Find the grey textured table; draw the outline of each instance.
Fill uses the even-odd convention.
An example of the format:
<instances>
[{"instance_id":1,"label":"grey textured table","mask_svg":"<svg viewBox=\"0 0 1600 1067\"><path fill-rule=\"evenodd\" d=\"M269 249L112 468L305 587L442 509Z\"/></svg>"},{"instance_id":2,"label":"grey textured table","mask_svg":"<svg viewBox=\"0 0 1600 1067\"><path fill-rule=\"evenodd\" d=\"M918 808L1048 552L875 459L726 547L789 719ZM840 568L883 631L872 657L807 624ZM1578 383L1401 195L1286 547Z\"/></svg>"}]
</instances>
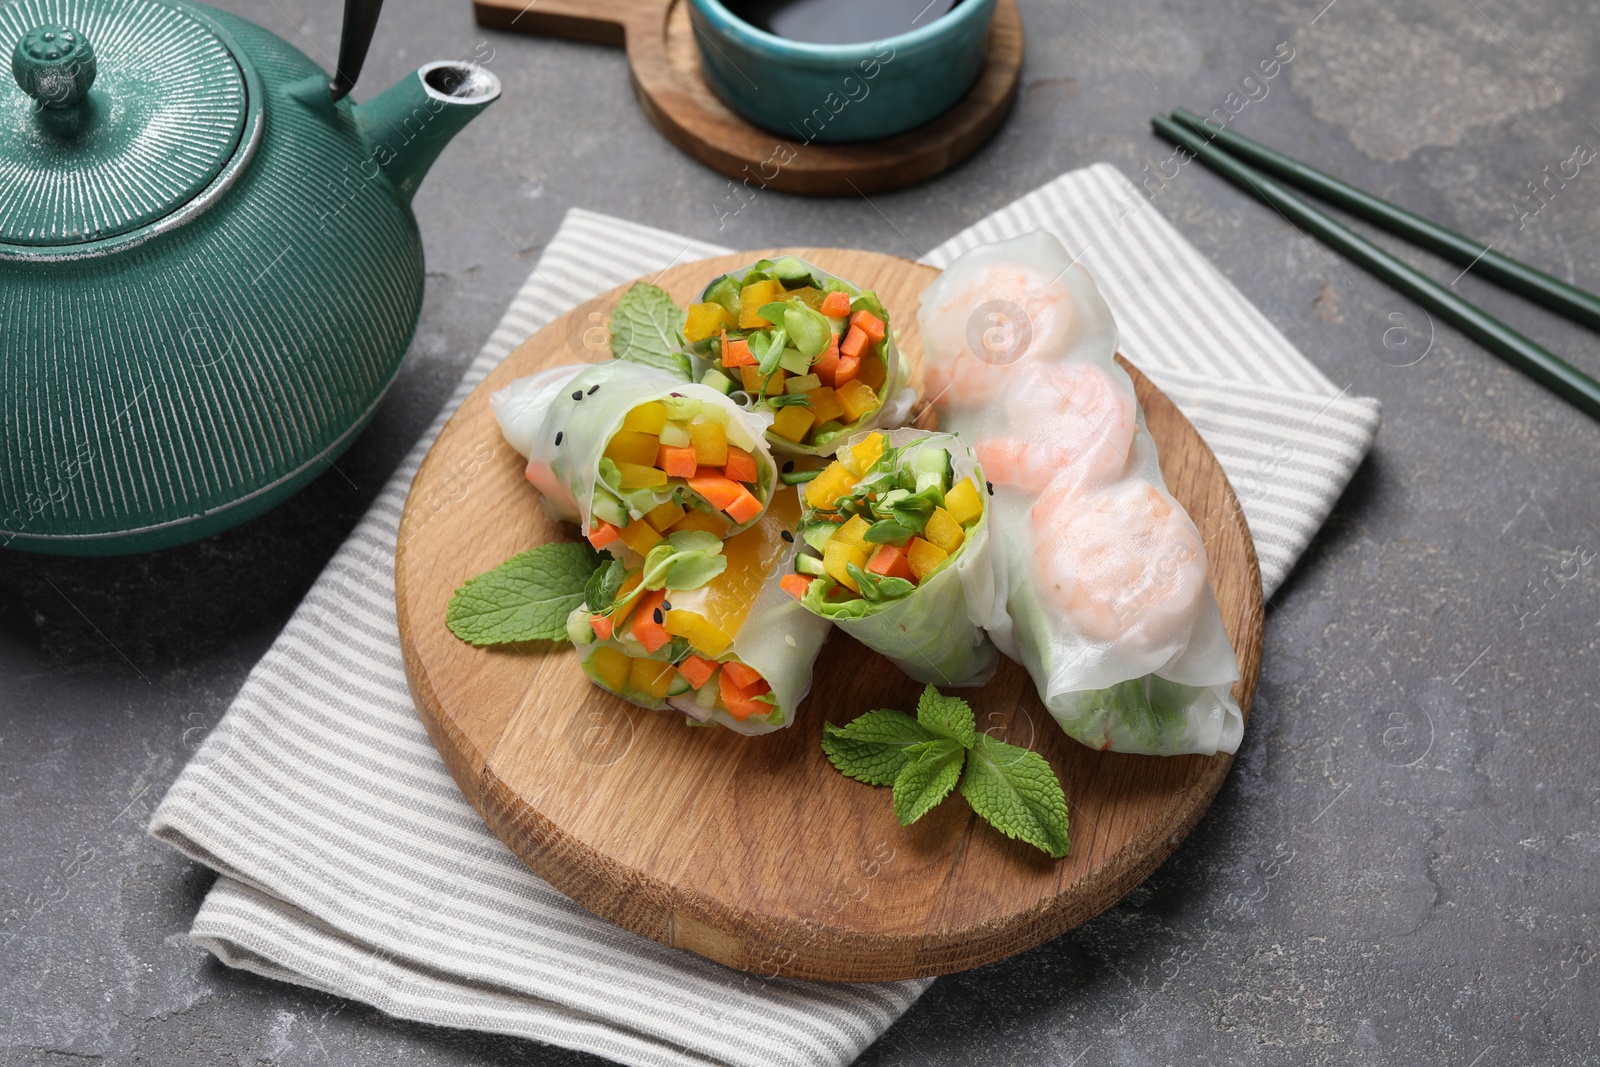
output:
<instances>
[{"instance_id":1,"label":"grey textured table","mask_svg":"<svg viewBox=\"0 0 1600 1067\"><path fill-rule=\"evenodd\" d=\"M571 205L608 212L735 246L851 244L910 256L1066 169L1107 159L1140 182L1171 154L1145 127L1155 109L1240 107L1235 127L1589 288L1600 288L1600 166L1552 180L1579 145L1597 146L1594 10L1571 0L1336 1L1022 4L1028 38L1024 88L1007 126L976 159L935 183L866 200L802 200L764 191L740 210L727 182L671 149L634 105L620 51L479 31L464 0L390 0L358 97L430 59L468 56L487 38L506 98L450 147L415 201L431 265L416 349L371 428L338 465L298 498L254 524L188 548L127 560L69 561L0 554L0 1063L540 1064L600 1062L526 1042L396 1022L364 1006L223 969L183 937L210 875L143 836L148 813L388 473L432 416ZM1339 384L1386 404L1380 443L1269 613L1265 673L1237 765L1209 817L1151 880L1099 919L1031 953L941 982L861 1060L868 1064L1575 1064L1600 1062L1600 669L1600 511L1595 494L1600 428L1299 234L1192 164L1161 188L1154 203ZM1467 277L1457 290L1591 371L1600 371L1597 340ZM329 0L228 1L314 54L334 52L340 6ZM1283 41L1295 57L1272 82L1240 84ZM1448 281L1459 271L1402 248L1401 256ZM1411 326L1410 347L1384 347L1384 331Z\"/></svg>"}]
</instances>

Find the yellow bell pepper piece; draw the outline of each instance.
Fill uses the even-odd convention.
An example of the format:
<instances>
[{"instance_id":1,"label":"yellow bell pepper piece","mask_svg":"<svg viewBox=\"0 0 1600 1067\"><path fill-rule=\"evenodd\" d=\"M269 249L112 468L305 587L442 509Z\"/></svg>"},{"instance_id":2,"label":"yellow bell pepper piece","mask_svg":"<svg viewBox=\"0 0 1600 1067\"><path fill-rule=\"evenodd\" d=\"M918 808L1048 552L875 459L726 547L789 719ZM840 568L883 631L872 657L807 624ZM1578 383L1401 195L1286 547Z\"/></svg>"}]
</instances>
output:
<instances>
[{"instance_id":1,"label":"yellow bell pepper piece","mask_svg":"<svg viewBox=\"0 0 1600 1067\"><path fill-rule=\"evenodd\" d=\"M854 423L877 408L879 404L877 392L857 379L849 382L836 390L838 401L843 408L847 423Z\"/></svg>"},{"instance_id":2,"label":"yellow bell pepper piece","mask_svg":"<svg viewBox=\"0 0 1600 1067\"><path fill-rule=\"evenodd\" d=\"M776 280L766 280L741 287L738 327L742 329L766 329L774 324L761 317L759 313L761 307L769 303L785 299L785 292L782 283Z\"/></svg>"},{"instance_id":3,"label":"yellow bell pepper piece","mask_svg":"<svg viewBox=\"0 0 1600 1067\"><path fill-rule=\"evenodd\" d=\"M963 480L946 494L944 508L964 528L983 514L983 497L970 477Z\"/></svg>"},{"instance_id":4,"label":"yellow bell pepper piece","mask_svg":"<svg viewBox=\"0 0 1600 1067\"><path fill-rule=\"evenodd\" d=\"M668 633L686 639L695 651L708 657L719 657L731 644L732 638L698 613L685 609L675 607L664 615L664 627Z\"/></svg>"},{"instance_id":5,"label":"yellow bell pepper piece","mask_svg":"<svg viewBox=\"0 0 1600 1067\"><path fill-rule=\"evenodd\" d=\"M667 421L667 411L665 405L658 401L651 401L637 406L629 411L624 420L623 429L647 434L658 435Z\"/></svg>"},{"instance_id":6,"label":"yellow bell pepper piece","mask_svg":"<svg viewBox=\"0 0 1600 1067\"><path fill-rule=\"evenodd\" d=\"M789 373L779 367L771 375L763 376L758 367L746 365L740 367L741 388L752 395L782 395L785 391L785 383Z\"/></svg>"},{"instance_id":7,"label":"yellow bell pepper piece","mask_svg":"<svg viewBox=\"0 0 1600 1067\"><path fill-rule=\"evenodd\" d=\"M843 543L866 551L869 545L864 536L872 524L859 515L854 515L833 534L832 540L837 540Z\"/></svg>"},{"instance_id":8,"label":"yellow bell pepper piece","mask_svg":"<svg viewBox=\"0 0 1600 1067\"><path fill-rule=\"evenodd\" d=\"M669 529L663 527L663 532L678 532L701 531L709 532L721 539L725 537L730 524L722 515L696 509L691 509Z\"/></svg>"},{"instance_id":9,"label":"yellow bell pepper piece","mask_svg":"<svg viewBox=\"0 0 1600 1067\"><path fill-rule=\"evenodd\" d=\"M620 488L624 490L665 486L669 480L666 473L658 468L630 462L617 462L620 473Z\"/></svg>"},{"instance_id":10,"label":"yellow bell pepper piece","mask_svg":"<svg viewBox=\"0 0 1600 1067\"><path fill-rule=\"evenodd\" d=\"M863 570L867 562L867 554L865 550L848 543L841 538L838 532L824 546L824 568L833 579L853 591L859 593L859 586L855 579L848 573L847 565L852 563Z\"/></svg>"},{"instance_id":11,"label":"yellow bell pepper piece","mask_svg":"<svg viewBox=\"0 0 1600 1067\"><path fill-rule=\"evenodd\" d=\"M696 462L701 466L721 467L726 463L728 446L725 426L721 423L709 421L688 424L688 430L696 455Z\"/></svg>"},{"instance_id":12,"label":"yellow bell pepper piece","mask_svg":"<svg viewBox=\"0 0 1600 1067\"><path fill-rule=\"evenodd\" d=\"M914 576L919 583L948 558L948 553L921 537L914 537L909 544L907 553L909 565Z\"/></svg>"},{"instance_id":13,"label":"yellow bell pepper piece","mask_svg":"<svg viewBox=\"0 0 1600 1067\"><path fill-rule=\"evenodd\" d=\"M929 541L947 554L953 554L963 543L965 535L959 522L944 508L936 507L928 519L923 536Z\"/></svg>"},{"instance_id":14,"label":"yellow bell pepper piece","mask_svg":"<svg viewBox=\"0 0 1600 1067\"><path fill-rule=\"evenodd\" d=\"M736 320L722 305L715 303L698 303L689 305L683 332L686 341L693 343L717 334L723 329L735 327Z\"/></svg>"},{"instance_id":15,"label":"yellow bell pepper piece","mask_svg":"<svg viewBox=\"0 0 1600 1067\"><path fill-rule=\"evenodd\" d=\"M645 554L663 539L660 533L645 520L633 520L620 533L620 539L630 548L641 555Z\"/></svg>"},{"instance_id":16,"label":"yellow bell pepper piece","mask_svg":"<svg viewBox=\"0 0 1600 1067\"><path fill-rule=\"evenodd\" d=\"M611 691L620 693L626 687L630 674L631 658L620 650L610 647L600 647L595 650L590 661L591 668L603 686Z\"/></svg>"},{"instance_id":17,"label":"yellow bell pepper piece","mask_svg":"<svg viewBox=\"0 0 1600 1067\"><path fill-rule=\"evenodd\" d=\"M605 447L605 456L620 464L631 464L645 466L653 466L658 458L659 438L653 434L629 430L621 430L615 434Z\"/></svg>"},{"instance_id":18,"label":"yellow bell pepper piece","mask_svg":"<svg viewBox=\"0 0 1600 1067\"><path fill-rule=\"evenodd\" d=\"M837 419L844 414L844 408L838 401L835 391L832 387L825 386L808 391L807 395L813 416L819 424Z\"/></svg>"},{"instance_id":19,"label":"yellow bell pepper piece","mask_svg":"<svg viewBox=\"0 0 1600 1067\"><path fill-rule=\"evenodd\" d=\"M887 367L883 358L875 353L871 353L863 356L856 379L876 392L881 389L887 378Z\"/></svg>"},{"instance_id":20,"label":"yellow bell pepper piece","mask_svg":"<svg viewBox=\"0 0 1600 1067\"><path fill-rule=\"evenodd\" d=\"M685 516L687 510L676 502L669 501L646 513L645 518L649 525L659 532L666 531Z\"/></svg>"},{"instance_id":21,"label":"yellow bell pepper piece","mask_svg":"<svg viewBox=\"0 0 1600 1067\"><path fill-rule=\"evenodd\" d=\"M836 459L828 465L818 477L807 483L806 494L806 502L813 509L828 511L837 510L837 500L849 493L859 479L844 468Z\"/></svg>"},{"instance_id":22,"label":"yellow bell pepper piece","mask_svg":"<svg viewBox=\"0 0 1600 1067\"><path fill-rule=\"evenodd\" d=\"M814 422L814 417L808 408L798 405L789 405L778 410L771 429L774 434L795 443L800 442L811 428Z\"/></svg>"},{"instance_id":23,"label":"yellow bell pepper piece","mask_svg":"<svg viewBox=\"0 0 1600 1067\"><path fill-rule=\"evenodd\" d=\"M631 688L648 694L657 699L664 698L671 684L676 668L669 663L640 658L631 661L628 683Z\"/></svg>"},{"instance_id":24,"label":"yellow bell pepper piece","mask_svg":"<svg viewBox=\"0 0 1600 1067\"><path fill-rule=\"evenodd\" d=\"M873 433L851 448L852 454L857 469L863 476L882 455L886 441L884 435L877 433Z\"/></svg>"}]
</instances>

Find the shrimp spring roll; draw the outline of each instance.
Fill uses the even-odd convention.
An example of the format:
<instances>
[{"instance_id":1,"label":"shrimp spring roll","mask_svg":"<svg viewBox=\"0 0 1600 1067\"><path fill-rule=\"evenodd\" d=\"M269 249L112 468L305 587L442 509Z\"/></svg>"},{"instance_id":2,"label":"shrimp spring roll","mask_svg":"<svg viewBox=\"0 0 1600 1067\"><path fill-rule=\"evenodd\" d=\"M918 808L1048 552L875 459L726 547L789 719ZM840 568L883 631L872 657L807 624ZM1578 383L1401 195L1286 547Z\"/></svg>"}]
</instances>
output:
<instances>
[{"instance_id":1,"label":"shrimp spring roll","mask_svg":"<svg viewBox=\"0 0 1600 1067\"><path fill-rule=\"evenodd\" d=\"M700 530L670 534L635 568L614 559L595 574L583 604L568 618L568 632L580 652L585 672L595 684L644 708L675 708L696 723L718 723L743 735L761 734L790 725L811 684L812 668L827 633L828 622L805 611L780 585L792 566L796 546L787 536L800 516L796 494L784 489L756 525L721 542Z\"/></svg>"},{"instance_id":2,"label":"shrimp spring roll","mask_svg":"<svg viewBox=\"0 0 1600 1067\"><path fill-rule=\"evenodd\" d=\"M874 294L790 255L775 261L763 260L713 280L687 312L684 335L691 351L703 361L702 382L724 391L741 394L754 409L773 417L766 436L775 451L788 454L830 455L855 432L902 423L916 397L907 386L909 374L898 353L888 313Z\"/></svg>"},{"instance_id":3,"label":"shrimp spring roll","mask_svg":"<svg viewBox=\"0 0 1600 1067\"><path fill-rule=\"evenodd\" d=\"M542 492L551 516L577 522L597 549L621 556L625 549L641 557L673 532L707 531L720 537L752 527L772 499L777 473L757 420L715 389L684 382L663 371L617 360L587 367L561 366L514 382L491 396L491 404L506 439L528 459L527 478Z\"/></svg>"},{"instance_id":4,"label":"shrimp spring roll","mask_svg":"<svg viewBox=\"0 0 1600 1067\"><path fill-rule=\"evenodd\" d=\"M1003 607L997 594L990 550L984 477L971 450L951 435L904 428L858 435L838 451L835 460L806 485L800 535L807 548L795 560L797 573L789 584L803 606L890 659L914 680L948 686L982 685L993 675L998 655L984 628Z\"/></svg>"},{"instance_id":5,"label":"shrimp spring roll","mask_svg":"<svg viewBox=\"0 0 1600 1067\"><path fill-rule=\"evenodd\" d=\"M1128 375L1113 360L1118 338L1112 314L1087 272L1049 234L1037 233L973 249L956 260L922 295L921 323L929 390L939 396L940 426L969 440L996 492L991 502L1000 587L1005 591L1007 619L989 632L1001 650L1027 667L1048 710L1068 734L1090 747L1154 754L1233 752L1242 734L1242 714L1230 691L1239 669L1207 577L1205 548L1196 526L1167 488Z\"/></svg>"}]
</instances>

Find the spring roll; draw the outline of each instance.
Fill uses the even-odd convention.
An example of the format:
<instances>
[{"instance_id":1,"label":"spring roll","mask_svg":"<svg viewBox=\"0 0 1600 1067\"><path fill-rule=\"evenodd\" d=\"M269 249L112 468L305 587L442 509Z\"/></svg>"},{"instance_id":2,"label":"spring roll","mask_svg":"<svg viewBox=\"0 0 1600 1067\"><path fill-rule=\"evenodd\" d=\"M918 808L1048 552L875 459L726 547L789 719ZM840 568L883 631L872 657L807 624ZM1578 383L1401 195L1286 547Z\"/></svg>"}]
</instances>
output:
<instances>
[{"instance_id":1,"label":"spring roll","mask_svg":"<svg viewBox=\"0 0 1600 1067\"><path fill-rule=\"evenodd\" d=\"M856 435L838 452L834 461L805 486L800 536L806 547L796 558L797 575L790 585L803 606L896 663L910 678L943 686L979 686L991 678L999 657L985 630L1004 609L994 579L984 477L972 451L952 435L901 427L886 434L875 431Z\"/></svg>"},{"instance_id":2,"label":"spring roll","mask_svg":"<svg viewBox=\"0 0 1600 1067\"><path fill-rule=\"evenodd\" d=\"M717 390L684 382L665 372L631 363L611 361L592 366L562 366L516 381L491 396L491 406L508 442L529 459L525 475L544 496L549 515L577 523L598 550L640 558L670 533L700 530L724 536L750 528L759 520L776 487L776 470L758 421Z\"/></svg>"},{"instance_id":3,"label":"spring roll","mask_svg":"<svg viewBox=\"0 0 1600 1067\"><path fill-rule=\"evenodd\" d=\"M930 392L937 396L940 425L970 442L994 488L992 507L998 584L1005 592L1006 619L989 630L998 648L1027 667L1047 709L1068 734L1090 747L1154 754L1234 752L1242 735L1242 716L1230 690L1239 670L1207 577L1205 548L1195 524L1169 492L1128 376L1115 362L1115 320L1088 273L1049 234L1037 233L973 249L958 259L922 294L921 324Z\"/></svg>"},{"instance_id":4,"label":"spring roll","mask_svg":"<svg viewBox=\"0 0 1600 1067\"><path fill-rule=\"evenodd\" d=\"M788 726L810 688L813 665L827 633L828 622L804 610L781 586L796 553L792 533L800 513L795 492L783 489L756 525L721 542L701 532L669 535L636 569L614 560L591 584L590 601L570 615L567 630L581 653L584 671L595 684L643 708L681 710L693 724L718 724L744 735L762 734Z\"/></svg>"},{"instance_id":5,"label":"spring roll","mask_svg":"<svg viewBox=\"0 0 1600 1067\"><path fill-rule=\"evenodd\" d=\"M909 414L916 393L908 387L909 369L899 357L888 312L874 294L795 257L788 255L776 261L763 260L713 280L687 312L684 336L699 362L702 381L736 395L751 409L772 418L766 439L776 452L797 455L830 455L857 431L901 424Z\"/></svg>"}]
</instances>

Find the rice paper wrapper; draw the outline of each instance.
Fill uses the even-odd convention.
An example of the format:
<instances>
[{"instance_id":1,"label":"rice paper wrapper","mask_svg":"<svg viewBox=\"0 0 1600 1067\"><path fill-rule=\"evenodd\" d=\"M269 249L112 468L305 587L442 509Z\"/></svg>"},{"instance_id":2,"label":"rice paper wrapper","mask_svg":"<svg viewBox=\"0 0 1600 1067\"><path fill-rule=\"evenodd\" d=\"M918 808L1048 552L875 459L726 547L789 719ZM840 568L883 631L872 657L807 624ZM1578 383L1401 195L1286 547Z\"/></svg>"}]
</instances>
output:
<instances>
[{"instance_id":1,"label":"rice paper wrapper","mask_svg":"<svg viewBox=\"0 0 1600 1067\"><path fill-rule=\"evenodd\" d=\"M994 489L989 520L997 587L1005 592L1005 618L989 628L997 647L1026 666L1047 709L1069 735L1090 747L1151 754L1234 752L1242 736L1242 715L1230 691L1239 669L1207 577L1204 545L1194 523L1168 491L1128 375L1114 362L1117 328L1090 275L1049 234L1035 233L974 249L956 260L923 294L921 320L929 394L936 397L941 427L958 433L972 445Z\"/></svg>"},{"instance_id":2,"label":"rice paper wrapper","mask_svg":"<svg viewBox=\"0 0 1600 1067\"><path fill-rule=\"evenodd\" d=\"M860 600L838 605L822 604L818 613L862 644L889 659L913 680L949 687L979 686L992 678L999 656L985 629L1005 622L1004 599L998 590L990 536L990 503L985 493L985 510L951 561L903 598L875 604ZM953 486L968 477L982 490L985 480L973 451L953 435L906 427L887 433L890 447L900 447L921 440L950 454ZM846 444L853 446L869 435L865 432L853 436Z\"/></svg>"},{"instance_id":3,"label":"rice paper wrapper","mask_svg":"<svg viewBox=\"0 0 1600 1067\"><path fill-rule=\"evenodd\" d=\"M912 383L909 365L898 350L891 313L885 347L886 379L880 394L880 407L857 423L835 435L822 446L795 443L776 436L770 436L766 439L775 451L787 455L833 456L856 432L896 427L906 423L919 397L918 391ZM855 282L838 276L800 257L792 257L818 277L840 283L856 294L864 291ZM757 261L713 279L702 292L702 296L724 276L742 280L761 261ZM760 401L739 389L733 395L753 406ZM752 414L770 423L772 415L758 408L752 408ZM695 361L699 371L711 365L702 358Z\"/></svg>"},{"instance_id":4,"label":"rice paper wrapper","mask_svg":"<svg viewBox=\"0 0 1600 1067\"><path fill-rule=\"evenodd\" d=\"M794 531L800 510L793 490L782 486L777 499L754 527L728 539L723 550L735 558L747 550L758 561L755 573L737 579L736 589L728 589L729 579L716 592L717 579L700 589L667 593L672 606L701 612L709 597L735 595L747 606L730 646L719 660L733 658L758 671L770 686L782 719L774 723L753 717L740 722L725 711L710 712L707 720L747 736L764 734L793 725L798 707L810 692L813 666L830 629L827 621L809 613L778 584L793 567L795 543L782 539L782 531ZM610 646L635 657L669 661L671 645L651 655L629 637L615 637L579 647L584 668L590 679L608 691L595 672L593 662L596 650ZM709 713L693 706L693 691L682 698L657 699L633 690L616 694L639 706L658 710L670 707L698 720Z\"/></svg>"},{"instance_id":5,"label":"rice paper wrapper","mask_svg":"<svg viewBox=\"0 0 1600 1067\"><path fill-rule=\"evenodd\" d=\"M590 529L593 499L606 447L634 406L674 396L692 398L726 413L729 442L753 453L760 477L754 493L765 509L777 482L771 451L765 441L763 423L726 396L709 387L685 382L666 371L613 359L596 365L562 365L515 381L491 395L490 404L506 440L528 459L528 478L545 497L547 513L554 518L576 522L584 531ZM643 502L662 503L671 497L670 488L657 492L630 490ZM628 506L631 516L639 519L649 508ZM730 533L746 529L760 517L730 527Z\"/></svg>"}]
</instances>

